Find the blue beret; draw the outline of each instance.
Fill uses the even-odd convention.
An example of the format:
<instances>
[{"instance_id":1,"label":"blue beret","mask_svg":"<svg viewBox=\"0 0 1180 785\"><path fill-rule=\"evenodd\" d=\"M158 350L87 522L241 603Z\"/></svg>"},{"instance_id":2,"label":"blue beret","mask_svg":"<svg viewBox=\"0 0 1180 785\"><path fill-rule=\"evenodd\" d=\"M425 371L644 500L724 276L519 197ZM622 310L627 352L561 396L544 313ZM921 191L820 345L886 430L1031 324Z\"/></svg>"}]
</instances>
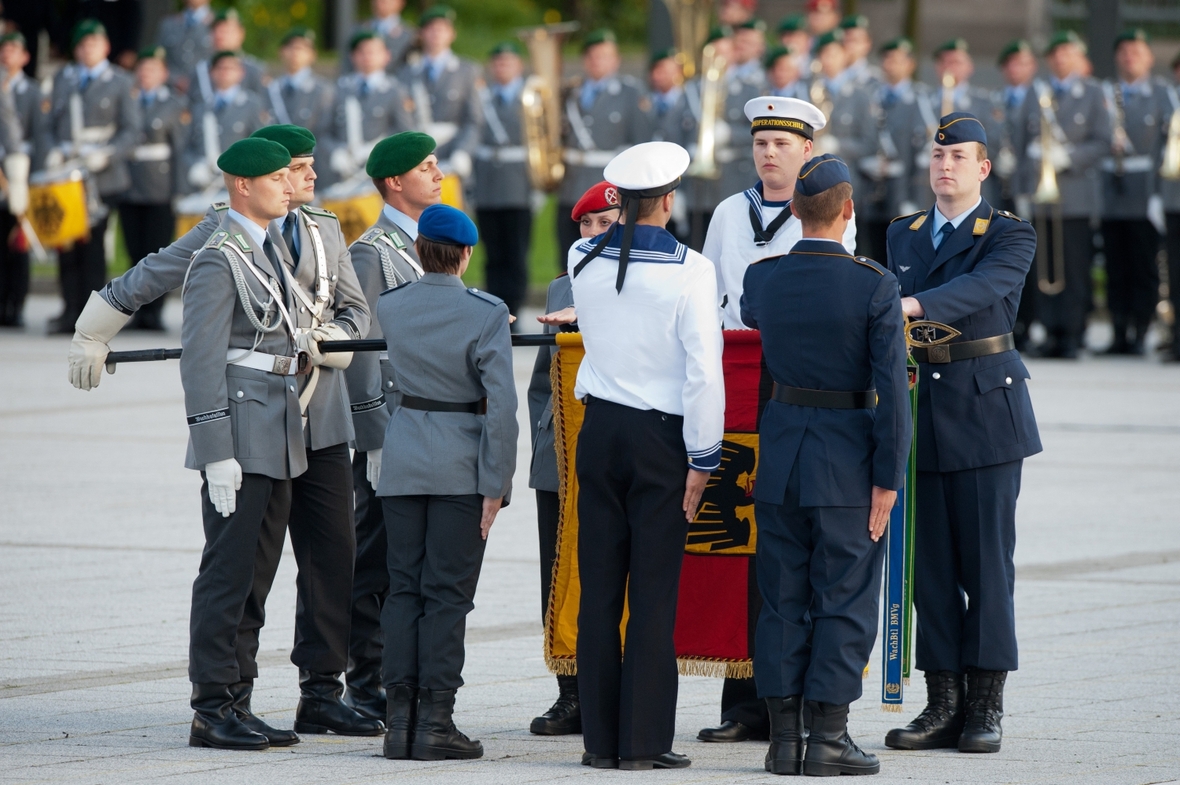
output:
<instances>
[{"instance_id":1,"label":"blue beret","mask_svg":"<svg viewBox=\"0 0 1180 785\"><path fill-rule=\"evenodd\" d=\"M850 183L850 173L846 164L839 158L830 154L825 154L813 158L804 164L800 171L795 187L795 193L805 196L813 196L841 183Z\"/></svg>"},{"instance_id":2,"label":"blue beret","mask_svg":"<svg viewBox=\"0 0 1180 785\"><path fill-rule=\"evenodd\" d=\"M463 246L476 246L479 238L477 227L465 213L448 205L435 204L425 208L418 221L418 232L421 237L440 244Z\"/></svg>"},{"instance_id":3,"label":"blue beret","mask_svg":"<svg viewBox=\"0 0 1180 785\"><path fill-rule=\"evenodd\" d=\"M979 119L973 114L966 112L954 112L941 118L935 138L936 143L943 146L947 146L970 142L977 142L986 145L987 139L984 127Z\"/></svg>"}]
</instances>

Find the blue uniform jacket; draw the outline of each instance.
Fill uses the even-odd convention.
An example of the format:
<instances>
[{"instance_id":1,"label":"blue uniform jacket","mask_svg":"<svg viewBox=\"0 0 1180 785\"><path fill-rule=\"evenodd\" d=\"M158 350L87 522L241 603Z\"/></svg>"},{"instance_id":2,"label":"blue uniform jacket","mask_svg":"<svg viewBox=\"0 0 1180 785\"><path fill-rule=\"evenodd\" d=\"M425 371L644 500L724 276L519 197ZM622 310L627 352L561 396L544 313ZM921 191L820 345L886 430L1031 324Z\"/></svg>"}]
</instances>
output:
<instances>
[{"instance_id":1,"label":"blue uniform jacket","mask_svg":"<svg viewBox=\"0 0 1180 785\"><path fill-rule=\"evenodd\" d=\"M984 200L935 251L933 244L930 215L934 209L893 220L887 233L888 267L900 280L902 296L916 296L925 311L924 319L944 323L963 333L954 341L970 341L1011 333L1026 276L1035 255L1036 235L1031 225L1008 213L996 211ZM1014 461L1040 452L1042 448L1026 383L1030 375L1016 350L944 364L921 363L917 433L917 467L919 471L959 471Z\"/></svg>"},{"instance_id":2,"label":"blue uniform jacket","mask_svg":"<svg viewBox=\"0 0 1180 785\"><path fill-rule=\"evenodd\" d=\"M801 474L801 504L805 507L869 507L872 485L895 490L902 486L912 436L903 319L896 278L873 260L848 255L840 244L831 241L801 239L789 253L752 264L745 273L741 313L744 324L760 330L765 362L772 378L783 386L844 392L877 389L878 403L876 409L828 409L767 402L760 423L760 450L755 497L759 501L782 505L791 470L797 463Z\"/></svg>"}]
</instances>

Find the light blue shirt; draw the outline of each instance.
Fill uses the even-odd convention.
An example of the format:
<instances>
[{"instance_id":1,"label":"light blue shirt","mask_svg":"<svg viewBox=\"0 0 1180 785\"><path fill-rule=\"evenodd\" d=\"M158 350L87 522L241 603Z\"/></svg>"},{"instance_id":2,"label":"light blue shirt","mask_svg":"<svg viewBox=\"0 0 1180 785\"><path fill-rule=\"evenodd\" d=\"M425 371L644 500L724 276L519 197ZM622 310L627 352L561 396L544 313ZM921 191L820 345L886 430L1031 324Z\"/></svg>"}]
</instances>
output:
<instances>
[{"instance_id":1,"label":"light blue shirt","mask_svg":"<svg viewBox=\"0 0 1180 785\"><path fill-rule=\"evenodd\" d=\"M423 56L422 61L422 73L432 80L435 80L445 69L454 55L450 49L447 49L433 57Z\"/></svg>"},{"instance_id":2,"label":"light blue shirt","mask_svg":"<svg viewBox=\"0 0 1180 785\"><path fill-rule=\"evenodd\" d=\"M523 77L518 77L506 84L495 84L492 88L493 95L505 105L510 105L515 103L523 88L524 81Z\"/></svg>"},{"instance_id":3,"label":"light blue shirt","mask_svg":"<svg viewBox=\"0 0 1180 785\"><path fill-rule=\"evenodd\" d=\"M390 205L386 204L382 211L386 218L391 221L408 236L410 237L411 241L416 241L418 234L418 223L408 216Z\"/></svg>"},{"instance_id":4,"label":"light blue shirt","mask_svg":"<svg viewBox=\"0 0 1180 785\"><path fill-rule=\"evenodd\" d=\"M231 105L241 89L237 84L223 91L216 91L214 94L214 109L217 110Z\"/></svg>"},{"instance_id":5,"label":"light blue shirt","mask_svg":"<svg viewBox=\"0 0 1180 785\"><path fill-rule=\"evenodd\" d=\"M933 235L932 238L936 249L941 242L940 233L943 225L949 222L956 231L969 215L970 215L979 207L982 202L981 196L974 205L953 219L946 218L936 206L933 219L931 226Z\"/></svg>"},{"instance_id":6,"label":"light blue shirt","mask_svg":"<svg viewBox=\"0 0 1180 785\"><path fill-rule=\"evenodd\" d=\"M229 217L246 230L252 243L252 251L262 254L262 248L267 236L266 230L250 219L235 210L231 208L228 212Z\"/></svg>"}]
</instances>

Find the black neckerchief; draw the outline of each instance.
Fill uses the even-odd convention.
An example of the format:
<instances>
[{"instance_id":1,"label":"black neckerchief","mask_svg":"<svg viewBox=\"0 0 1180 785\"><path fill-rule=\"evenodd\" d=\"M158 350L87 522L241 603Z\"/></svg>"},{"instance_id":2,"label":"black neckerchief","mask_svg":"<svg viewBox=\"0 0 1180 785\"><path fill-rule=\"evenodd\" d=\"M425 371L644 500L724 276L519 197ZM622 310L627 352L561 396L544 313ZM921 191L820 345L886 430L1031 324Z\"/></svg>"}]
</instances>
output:
<instances>
[{"instance_id":1,"label":"black neckerchief","mask_svg":"<svg viewBox=\"0 0 1180 785\"><path fill-rule=\"evenodd\" d=\"M756 247L764 247L772 241L777 232L791 216L789 199L784 206L782 212L771 221L769 225L764 228L762 225L760 209L756 209L752 203L748 203L748 213ZM755 186L761 201L762 195L762 182Z\"/></svg>"}]
</instances>

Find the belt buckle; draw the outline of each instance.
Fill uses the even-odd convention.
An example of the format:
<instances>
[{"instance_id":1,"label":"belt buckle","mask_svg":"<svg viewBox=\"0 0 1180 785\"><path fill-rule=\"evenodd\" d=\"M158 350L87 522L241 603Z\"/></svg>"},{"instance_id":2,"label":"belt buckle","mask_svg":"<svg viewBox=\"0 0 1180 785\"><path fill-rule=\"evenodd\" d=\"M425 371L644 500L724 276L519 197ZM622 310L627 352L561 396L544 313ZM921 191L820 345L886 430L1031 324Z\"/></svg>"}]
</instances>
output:
<instances>
[{"instance_id":1,"label":"belt buckle","mask_svg":"<svg viewBox=\"0 0 1180 785\"><path fill-rule=\"evenodd\" d=\"M292 359L292 358L284 356L275 356L273 359L273 363L271 372L280 375L289 375Z\"/></svg>"},{"instance_id":2,"label":"belt buckle","mask_svg":"<svg viewBox=\"0 0 1180 785\"><path fill-rule=\"evenodd\" d=\"M949 345L935 345L927 347L928 363L945 364L951 362L951 354Z\"/></svg>"}]
</instances>

